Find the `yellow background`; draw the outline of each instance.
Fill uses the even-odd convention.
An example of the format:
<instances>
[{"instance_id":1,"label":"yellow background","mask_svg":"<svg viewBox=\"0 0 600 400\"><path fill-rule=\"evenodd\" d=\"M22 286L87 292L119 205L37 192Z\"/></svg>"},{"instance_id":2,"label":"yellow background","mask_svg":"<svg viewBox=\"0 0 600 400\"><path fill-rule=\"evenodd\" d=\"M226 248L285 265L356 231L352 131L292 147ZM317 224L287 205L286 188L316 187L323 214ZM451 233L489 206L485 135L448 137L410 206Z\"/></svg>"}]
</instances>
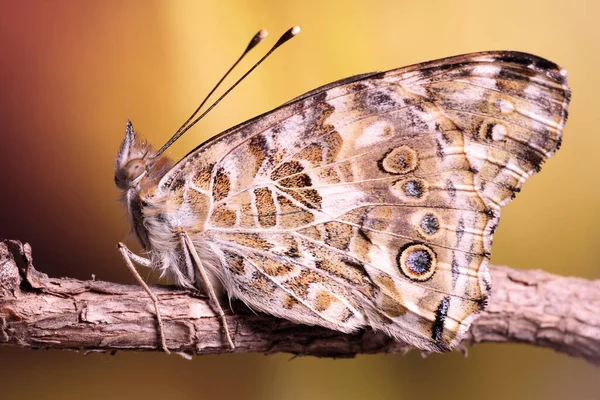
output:
<instances>
[{"instance_id":1,"label":"yellow background","mask_svg":"<svg viewBox=\"0 0 600 400\"><path fill-rule=\"evenodd\" d=\"M113 182L113 163L128 120L159 147L190 113L260 27L270 29L270 41L243 63L247 68L285 29L298 23L302 34L279 50L201 123L171 148L170 154L177 159L210 136L322 84L357 73L389 69L441 57L482 50L505 49L528 51L551 59L568 69L573 98L562 149L505 209L495 239L492 262L519 268L542 268L550 272L592 278L600 277L597 252L600 233L598 159L600 148L600 72L600 3L594 1L524 0L486 1L165 1L1 1L0 14L0 236L28 241L33 245L35 266L48 274L133 283L115 249L115 242L124 239L129 228ZM306 399L529 398L599 398L600 370L580 360L521 345L484 345L471 349L468 359L457 354L437 355L424 359L420 355L360 356L351 360L290 359L288 355L230 355L198 357L191 361L158 353L120 353L116 356L0 348L0 397L62 398L193 398Z\"/></svg>"}]
</instances>

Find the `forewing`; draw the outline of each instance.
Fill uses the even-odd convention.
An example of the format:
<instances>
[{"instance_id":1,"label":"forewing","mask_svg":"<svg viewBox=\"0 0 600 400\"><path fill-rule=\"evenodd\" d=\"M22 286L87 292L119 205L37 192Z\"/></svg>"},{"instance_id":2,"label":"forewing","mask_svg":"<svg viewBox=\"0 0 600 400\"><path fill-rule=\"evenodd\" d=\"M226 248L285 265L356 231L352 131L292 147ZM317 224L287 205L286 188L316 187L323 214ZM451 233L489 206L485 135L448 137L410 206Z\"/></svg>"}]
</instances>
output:
<instances>
[{"instance_id":1,"label":"forewing","mask_svg":"<svg viewBox=\"0 0 600 400\"><path fill-rule=\"evenodd\" d=\"M366 324L423 349L438 350L455 347L476 314L484 305L490 290L487 262L500 210L560 144L569 96L565 74L554 64L531 55L511 52L491 52L466 55L341 81L304 95L280 108L230 130L193 151L162 181L163 188L171 190L184 182L207 199L198 208L199 224L223 267L227 291L254 308L301 323L322 325L348 333Z\"/></svg>"}]
</instances>

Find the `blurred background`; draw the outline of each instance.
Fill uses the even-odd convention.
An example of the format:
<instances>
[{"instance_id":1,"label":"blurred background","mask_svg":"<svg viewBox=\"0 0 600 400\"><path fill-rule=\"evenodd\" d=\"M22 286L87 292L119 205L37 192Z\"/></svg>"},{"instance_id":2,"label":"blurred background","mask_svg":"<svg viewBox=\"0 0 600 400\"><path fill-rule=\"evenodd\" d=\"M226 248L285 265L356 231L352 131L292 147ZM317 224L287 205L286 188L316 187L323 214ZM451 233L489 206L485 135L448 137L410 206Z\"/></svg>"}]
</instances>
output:
<instances>
[{"instance_id":1,"label":"blurred background","mask_svg":"<svg viewBox=\"0 0 600 400\"><path fill-rule=\"evenodd\" d=\"M554 61L568 69L573 96L562 148L504 211L494 242L492 262L519 268L541 268L554 273L599 279L600 189L598 173L600 66L600 3L592 1L524 0L488 1L230 1L1 1L0 13L0 237L28 241L33 246L35 267L51 275L134 283L115 250L115 243L125 239L129 228L113 182L114 160L128 119L154 144L161 147L242 51L258 28L267 28L272 34L238 71L237 77L291 25L301 25L302 34L279 50L197 126L169 150L175 160L211 136L320 85L358 73L390 69L422 61L474 51L507 49L531 52ZM468 359L453 353L422 358L419 354L359 357L350 360L290 359L289 355L229 355L197 357L191 361L159 353L84 354L55 351L32 351L0 346L0 387L4 398L131 398L312 399L525 398L529 399L598 398L600 369L582 361L521 345L481 345L470 350ZM133 238L126 240L135 249Z\"/></svg>"}]
</instances>

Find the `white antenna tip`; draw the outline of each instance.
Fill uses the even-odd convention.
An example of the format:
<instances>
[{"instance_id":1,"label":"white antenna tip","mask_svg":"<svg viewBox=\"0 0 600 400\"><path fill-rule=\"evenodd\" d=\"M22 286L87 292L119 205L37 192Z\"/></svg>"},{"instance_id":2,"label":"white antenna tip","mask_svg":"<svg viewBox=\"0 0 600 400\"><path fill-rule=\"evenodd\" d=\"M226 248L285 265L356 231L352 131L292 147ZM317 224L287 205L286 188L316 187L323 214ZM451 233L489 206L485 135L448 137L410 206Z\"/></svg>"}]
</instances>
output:
<instances>
[{"instance_id":1,"label":"white antenna tip","mask_svg":"<svg viewBox=\"0 0 600 400\"><path fill-rule=\"evenodd\" d=\"M261 40L267 37L268 35L268 31L266 29L262 29L258 32L258 36Z\"/></svg>"},{"instance_id":2,"label":"white antenna tip","mask_svg":"<svg viewBox=\"0 0 600 400\"><path fill-rule=\"evenodd\" d=\"M300 32L301 28L298 26L294 26L291 31L291 34L295 36L296 35Z\"/></svg>"}]
</instances>

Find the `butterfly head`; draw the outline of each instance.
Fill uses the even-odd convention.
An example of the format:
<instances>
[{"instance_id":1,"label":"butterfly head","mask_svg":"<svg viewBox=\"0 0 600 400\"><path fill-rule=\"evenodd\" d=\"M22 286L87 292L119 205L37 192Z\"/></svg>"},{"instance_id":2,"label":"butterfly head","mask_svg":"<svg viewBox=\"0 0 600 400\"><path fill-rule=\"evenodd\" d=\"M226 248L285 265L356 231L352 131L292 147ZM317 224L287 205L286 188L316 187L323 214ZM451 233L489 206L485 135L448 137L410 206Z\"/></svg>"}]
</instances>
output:
<instances>
[{"instance_id":1,"label":"butterfly head","mask_svg":"<svg viewBox=\"0 0 600 400\"><path fill-rule=\"evenodd\" d=\"M135 187L148 178L160 178L170 167L173 163L165 156L153 157L154 153L153 146L135 132L131 122L127 121L125 136L116 159L115 172L115 182L118 188L125 190Z\"/></svg>"}]
</instances>

